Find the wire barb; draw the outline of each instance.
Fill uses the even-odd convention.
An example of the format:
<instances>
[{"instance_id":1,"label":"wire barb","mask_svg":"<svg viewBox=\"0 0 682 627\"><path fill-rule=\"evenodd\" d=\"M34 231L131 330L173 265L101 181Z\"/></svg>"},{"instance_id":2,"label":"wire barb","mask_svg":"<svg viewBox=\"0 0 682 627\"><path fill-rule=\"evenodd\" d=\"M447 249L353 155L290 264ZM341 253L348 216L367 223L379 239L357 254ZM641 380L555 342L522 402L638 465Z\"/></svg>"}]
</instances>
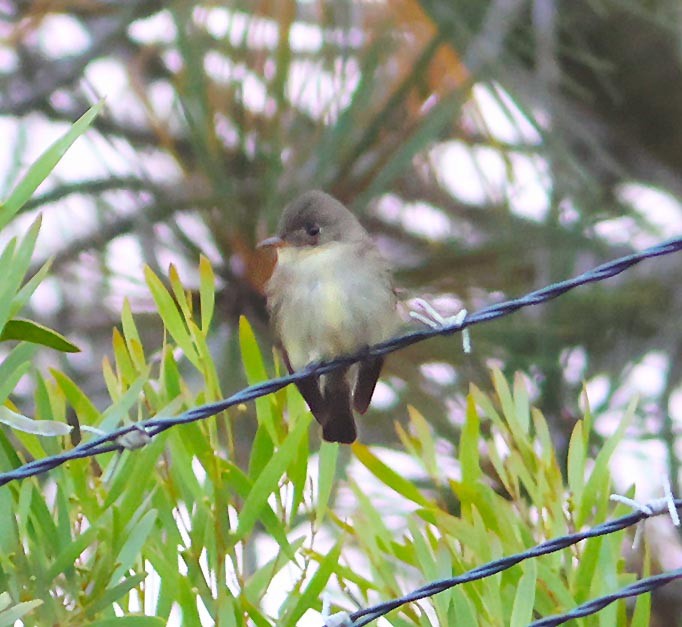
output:
<instances>
[{"instance_id":1,"label":"wire barb","mask_svg":"<svg viewBox=\"0 0 682 627\"><path fill-rule=\"evenodd\" d=\"M490 562L454 577L433 582L399 598L381 603L366 609L356 611L350 615L352 627L361 627L372 622L403 605L429 597L464 583L485 578L506 570L523 561L570 547L585 539L611 534L637 524L640 520L666 512L665 508L661 511L644 511L638 508L636 512L620 518L611 520L586 530L552 539L525 551ZM533 623L533 627L547 627L561 624L567 620L595 613L607 605L620 598L645 593L670 581L682 577L682 570L674 571L638 582L619 592L600 599L596 599L578 607L563 615L543 620L559 622L541 622ZM682 508L682 499L675 499L674 508ZM653 584L647 581L655 579ZM569 618L561 620L565 616ZM636 587L641 584L641 588Z\"/></svg>"},{"instance_id":2,"label":"wire barb","mask_svg":"<svg viewBox=\"0 0 682 627\"><path fill-rule=\"evenodd\" d=\"M623 272L643 260L682 251L682 236L606 263L570 279L550 285L521 297L484 308L456 322L411 332L376 345L352 355L343 356L328 362L313 363L294 373L247 387L224 400L193 408L175 417L155 417L123 427L54 456L32 461L10 471L0 474L0 487L10 482L43 473L71 460L125 449L119 438L135 430L143 429L150 438L174 426L202 420L215 415L232 406L247 402L275 392L288 385L313 375L321 375L365 359L369 356L382 356L433 337L455 334L473 325L503 317L523 308L551 300L581 285L603 280Z\"/></svg>"},{"instance_id":3,"label":"wire barb","mask_svg":"<svg viewBox=\"0 0 682 627\"><path fill-rule=\"evenodd\" d=\"M555 627L574 619L594 614L617 600L648 593L673 581L682 578L682 569L677 569L672 571L644 578L616 592L596 598L582 604L563 614L544 618L530 624L529 627Z\"/></svg>"},{"instance_id":4,"label":"wire barb","mask_svg":"<svg viewBox=\"0 0 682 627\"><path fill-rule=\"evenodd\" d=\"M72 459L88 457L108 452L139 448L147 443L156 435L176 425L194 422L213 416L228 408L272 393L290 384L315 374L320 375L372 356L381 356L435 336L450 335L464 330L470 326L505 316L525 307L545 302L581 285L602 280L617 275L645 259L657 257L682 250L682 237L672 240L599 266L571 279L553 284L522 297L487 307L469 316L465 311L458 317L440 319L442 324L425 323L430 327L395 338L353 355L345 356L328 362L311 364L295 373L248 387L221 401L194 408L174 417L157 416L96 437L68 451L49 457L32 461L10 471L0 474L0 487L12 481L44 473ZM426 598L465 582L485 578L507 569L522 561L566 548L584 539L612 533L636 524L642 520L668 510L675 524L679 525L678 508L682 507L682 500L673 500L669 481L663 486L666 496L658 510L650 504L643 506L633 501L636 511L630 515L601 524L594 528L550 540L526 551L491 562L458 576L433 582L406 595L351 614L341 612L326 618L326 627L358 627L370 623L402 605ZM682 569L640 580L618 592L587 602L562 615L543 619L534 623L532 627L549 627L599 611L617 599L643 594L682 576ZM625 502L625 497L617 497L621 502Z\"/></svg>"},{"instance_id":5,"label":"wire barb","mask_svg":"<svg viewBox=\"0 0 682 627\"><path fill-rule=\"evenodd\" d=\"M458 325L461 326L468 314L467 310L463 309L453 316L444 317L427 301L421 298L417 298L412 302L425 312L423 314L417 311L409 311L410 317L418 321L432 329L441 329L447 327L453 328ZM462 326L462 336L463 350L465 354L471 354L471 343L469 330Z\"/></svg>"}]
</instances>

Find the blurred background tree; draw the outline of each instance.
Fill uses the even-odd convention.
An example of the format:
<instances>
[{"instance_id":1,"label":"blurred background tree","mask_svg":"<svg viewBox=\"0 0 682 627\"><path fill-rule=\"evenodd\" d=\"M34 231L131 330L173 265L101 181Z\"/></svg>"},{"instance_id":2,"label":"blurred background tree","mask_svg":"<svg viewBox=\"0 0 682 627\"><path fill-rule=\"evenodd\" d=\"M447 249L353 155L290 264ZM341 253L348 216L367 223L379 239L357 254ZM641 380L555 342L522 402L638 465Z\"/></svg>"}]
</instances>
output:
<instances>
[{"instance_id":1,"label":"blurred background tree","mask_svg":"<svg viewBox=\"0 0 682 627\"><path fill-rule=\"evenodd\" d=\"M226 393L245 385L235 332L238 315L246 314L262 335L268 332L262 291L274 261L253 244L273 230L284 204L306 188L325 188L357 212L393 265L405 297L425 296L447 313L516 296L682 231L679 172L682 165L682 13L676 0L467 0L184 2L89 0L0 2L0 126L4 140L0 153L0 193L46 142L103 95L108 106L70 164L62 163L24 212L26 223L43 211L42 252L55 257L55 272L34 297L30 316L52 326L84 348L83 355L65 357L60 365L94 397L105 389L98 368L126 295L138 313L152 308L141 275L144 262L162 276L170 260L190 275L201 251L211 259L220 278L220 322L212 339ZM682 419L682 302L678 256L643 264L620 278L576 291L557 301L473 330L474 355L463 355L457 338L421 343L390 360L375 410L359 425L364 443L396 444L389 422L404 421L408 402L440 420L433 426L443 439L452 440L462 419L462 398L470 381L486 382L489 364L528 372L561 451L579 411L575 401L585 380L595 414L605 417L604 435L633 394L642 395L634 438L648 438L678 479L677 420ZM161 326L152 316L141 331L161 345ZM240 417L236 432L251 438L256 420Z\"/></svg>"}]
</instances>

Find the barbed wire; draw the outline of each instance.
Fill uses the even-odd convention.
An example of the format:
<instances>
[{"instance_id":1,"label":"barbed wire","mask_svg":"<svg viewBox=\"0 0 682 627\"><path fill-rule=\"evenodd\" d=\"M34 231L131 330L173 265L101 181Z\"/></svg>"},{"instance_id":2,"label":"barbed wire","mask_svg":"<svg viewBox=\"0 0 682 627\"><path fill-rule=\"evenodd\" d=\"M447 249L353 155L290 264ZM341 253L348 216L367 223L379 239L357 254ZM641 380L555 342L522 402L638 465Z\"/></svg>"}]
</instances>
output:
<instances>
[{"instance_id":1,"label":"barbed wire","mask_svg":"<svg viewBox=\"0 0 682 627\"><path fill-rule=\"evenodd\" d=\"M349 355L340 357L329 361L313 363L294 373L249 386L223 400L193 408L176 416L169 417L157 416L123 427L80 444L72 449L55 455L29 462L8 472L0 473L0 487L12 481L44 473L71 460L88 457L132 447L122 444L124 437L140 433L142 443L172 427L205 419L236 405L268 395L290 384L314 375L321 375L372 356L382 356L433 337L451 335L471 326L506 316L523 308L549 301L579 286L603 280L619 274L644 260L682 251L682 238L675 238L668 241L600 265L573 278L544 287L519 298L506 301L486 307L468 316L462 320L434 328L430 327L413 331Z\"/></svg>"},{"instance_id":2,"label":"barbed wire","mask_svg":"<svg viewBox=\"0 0 682 627\"><path fill-rule=\"evenodd\" d=\"M530 624L529 627L554 627L574 619L594 614L617 600L639 595L650 592L672 581L682 578L682 569L677 569L672 571L644 578L616 592L586 602L563 614L544 618Z\"/></svg>"},{"instance_id":3,"label":"barbed wire","mask_svg":"<svg viewBox=\"0 0 682 627\"><path fill-rule=\"evenodd\" d=\"M645 519L662 514L666 511L662 506L648 511L639 511L603 523L592 528L566 535L544 542L522 552L489 562L457 576L434 581L399 598L387 601L349 614L347 622L342 622L343 627L363 627L403 605L424 599L452 588L460 584L485 578L506 570L523 561L562 550L586 539L611 534L634 525ZM682 578L682 569L641 580L620 591L588 602L574 608L565 614L546 618L531 624L535 627L549 627L561 624L572 618L582 617L596 612L618 599L647 592L663 585L674 579ZM676 509L682 509L682 499L673 500Z\"/></svg>"}]
</instances>

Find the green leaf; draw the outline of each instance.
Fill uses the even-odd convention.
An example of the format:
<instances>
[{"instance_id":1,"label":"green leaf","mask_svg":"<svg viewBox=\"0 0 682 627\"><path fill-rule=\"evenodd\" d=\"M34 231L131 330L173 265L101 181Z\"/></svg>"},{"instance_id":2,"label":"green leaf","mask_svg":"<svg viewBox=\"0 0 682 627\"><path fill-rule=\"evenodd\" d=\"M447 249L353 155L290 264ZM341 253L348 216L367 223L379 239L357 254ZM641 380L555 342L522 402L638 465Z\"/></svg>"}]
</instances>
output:
<instances>
[{"instance_id":1,"label":"green leaf","mask_svg":"<svg viewBox=\"0 0 682 627\"><path fill-rule=\"evenodd\" d=\"M269 379L258 344L250 324L244 316L240 316L239 323L239 340L242 359L249 386ZM279 441L274 423L271 401L268 397L255 398L258 420L264 424L273 442Z\"/></svg>"},{"instance_id":2,"label":"green leaf","mask_svg":"<svg viewBox=\"0 0 682 627\"><path fill-rule=\"evenodd\" d=\"M263 564L251 575L250 575L243 588L245 596L253 603L258 604L267 591L277 573L288 566L290 562L295 560L295 556L293 552L300 550L306 539L305 535L294 541L290 547L292 553L292 557L286 556L281 552L275 552L273 557L267 562Z\"/></svg>"},{"instance_id":3,"label":"green leaf","mask_svg":"<svg viewBox=\"0 0 682 627\"><path fill-rule=\"evenodd\" d=\"M259 515L260 520L265 528L272 537L279 545L284 555L292 562L295 560L294 552L287 538L285 527L268 503L265 503ZM252 493L254 485L250 478L234 465L228 463L226 480L240 497L246 498Z\"/></svg>"},{"instance_id":4,"label":"green leaf","mask_svg":"<svg viewBox=\"0 0 682 627\"><path fill-rule=\"evenodd\" d=\"M46 346L62 352L72 353L73 352L80 352L80 348L69 341L59 333L45 326L33 321L19 318L15 318L6 323L0 335L0 341L15 340L24 341L35 344Z\"/></svg>"},{"instance_id":5,"label":"green leaf","mask_svg":"<svg viewBox=\"0 0 682 627\"><path fill-rule=\"evenodd\" d=\"M335 444L323 441L320 446L318 464L318 487L316 505L316 521L318 525L322 524L329 502L335 477L339 450L339 446Z\"/></svg>"},{"instance_id":6,"label":"green leaf","mask_svg":"<svg viewBox=\"0 0 682 627\"><path fill-rule=\"evenodd\" d=\"M0 331L12 316L12 312L16 312L16 304L18 296L21 292L20 286L28 270L40 228L41 220L40 215L33 223L21 242L17 244L15 239L11 240L7 245L0 256L0 267L2 271L0 275Z\"/></svg>"},{"instance_id":7,"label":"green leaf","mask_svg":"<svg viewBox=\"0 0 682 627\"><path fill-rule=\"evenodd\" d=\"M37 288L42 282L46 276L52 264L52 260L48 260L21 288L16 294L12 300L9 315L10 313L10 318L15 316L20 311Z\"/></svg>"},{"instance_id":8,"label":"green leaf","mask_svg":"<svg viewBox=\"0 0 682 627\"><path fill-rule=\"evenodd\" d=\"M163 627L167 624L166 620L159 617L151 616L122 616L118 617L108 618L88 623L88 627Z\"/></svg>"},{"instance_id":9,"label":"green leaf","mask_svg":"<svg viewBox=\"0 0 682 627\"><path fill-rule=\"evenodd\" d=\"M118 601L133 588L138 585L146 579L147 573L143 572L131 576L125 579L116 585L107 589L102 596L94 601L88 608L88 612L92 614L102 611L109 607L114 603Z\"/></svg>"},{"instance_id":10,"label":"green leaf","mask_svg":"<svg viewBox=\"0 0 682 627\"><path fill-rule=\"evenodd\" d=\"M415 439L421 452L421 458L428 472L432 478L437 478L440 474L437 460L435 444L431 426L421 413L415 408L410 405L407 408L411 426L412 425L414 429Z\"/></svg>"},{"instance_id":11,"label":"green leaf","mask_svg":"<svg viewBox=\"0 0 682 627\"><path fill-rule=\"evenodd\" d=\"M53 437L67 435L71 432L72 426L57 421L43 420L34 420L12 411L8 408L4 406L0 406L0 422L18 430L36 435L49 436Z\"/></svg>"},{"instance_id":12,"label":"green leaf","mask_svg":"<svg viewBox=\"0 0 682 627\"><path fill-rule=\"evenodd\" d=\"M185 321L188 322L192 319L192 308L191 297L185 289L180 278L177 268L172 262L169 266L168 277L172 292L175 297L175 301L179 307Z\"/></svg>"},{"instance_id":13,"label":"green leaf","mask_svg":"<svg viewBox=\"0 0 682 627\"><path fill-rule=\"evenodd\" d=\"M295 605L287 614L284 620L281 621L280 625L295 627L302 615L310 608L318 606L320 602L319 599L321 594L327 585L330 577L335 571L338 565L342 545L339 541L326 555L320 564L315 573L310 579L302 594L298 598Z\"/></svg>"},{"instance_id":14,"label":"green leaf","mask_svg":"<svg viewBox=\"0 0 682 627\"><path fill-rule=\"evenodd\" d=\"M35 600L19 603L7 609L0 612L0 627L11 627L23 616L24 616L35 608L43 604L42 600L37 599ZM6 593L2 593L0 599L4 601L10 596Z\"/></svg>"},{"instance_id":15,"label":"green leaf","mask_svg":"<svg viewBox=\"0 0 682 627\"><path fill-rule=\"evenodd\" d=\"M130 530L124 543L116 558L118 566L111 577L109 585L113 584L116 585L124 574L130 569L135 560L139 559L139 554L154 526L158 517L156 509L151 509L145 513L139 521Z\"/></svg>"},{"instance_id":16,"label":"green leaf","mask_svg":"<svg viewBox=\"0 0 682 627\"><path fill-rule=\"evenodd\" d=\"M524 627L532 622L533 610L537 585L537 572L535 560L526 560L523 565L524 572L517 587L512 610L510 622L510 627Z\"/></svg>"},{"instance_id":17,"label":"green leaf","mask_svg":"<svg viewBox=\"0 0 682 627\"><path fill-rule=\"evenodd\" d=\"M359 461L373 474L386 485L406 498L426 508L432 507L431 501L427 498L415 487L414 483L404 477L397 472L390 468L372 453L368 447L357 442L351 446L354 453Z\"/></svg>"},{"instance_id":18,"label":"green leaf","mask_svg":"<svg viewBox=\"0 0 682 627\"><path fill-rule=\"evenodd\" d=\"M124 301L121 313L121 323L124 337L130 358L137 370L142 370L146 364L141 340L132 315L132 311L127 297Z\"/></svg>"},{"instance_id":19,"label":"green leaf","mask_svg":"<svg viewBox=\"0 0 682 627\"><path fill-rule=\"evenodd\" d=\"M278 489L280 481L285 471L289 466L295 454L299 449L300 442L309 427L311 418L309 414L299 416L298 421L255 481L239 515L238 527L236 533L237 541L242 538L251 531L271 494Z\"/></svg>"},{"instance_id":20,"label":"green leaf","mask_svg":"<svg viewBox=\"0 0 682 627\"><path fill-rule=\"evenodd\" d=\"M633 398L630 402L624 413L623 417L620 421L616 430L603 444L595 460L591 473L585 484L582 507L576 519L577 525L582 525L589 511L589 505L597 499L597 494L605 495L609 492L610 480L609 463L616 448L624 438L626 430L632 422L638 402L638 398Z\"/></svg>"},{"instance_id":21,"label":"green leaf","mask_svg":"<svg viewBox=\"0 0 682 627\"><path fill-rule=\"evenodd\" d=\"M567 467L567 471L568 485L572 492L576 507L579 509L582 501L583 492L585 487L586 457L585 443L582 428L582 423L579 421L576 423L571 436L568 450Z\"/></svg>"},{"instance_id":22,"label":"green leaf","mask_svg":"<svg viewBox=\"0 0 682 627\"><path fill-rule=\"evenodd\" d=\"M632 614L631 627L647 627L650 625L651 613L651 594L642 594L637 597L635 604L635 608ZM642 572L640 576L643 578L650 576L651 567L648 546L644 555Z\"/></svg>"},{"instance_id":23,"label":"green leaf","mask_svg":"<svg viewBox=\"0 0 682 627\"><path fill-rule=\"evenodd\" d=\"M199 370L201 370L201 364L187 327L179 311L176 303L170 295L159 278L157 277L149 267L145 267L144 272L146 281L164 324L170 334L192 364Z\"/></svg>"},{"instance_id":24,"label":"green leaf","mask_svg":"<svg viewBox=\"0 0 682 627\"><path fill-rule=\"evenodd\" d=\"M251 449L249 460L248 475L253 479L260 475L262 471L272 456L274 450L274 446L272 437L265 428L265 424L261 422L258 426Z\"/></svg>"},{"instance_id":25,"label":"green leaf","mask_svg":"<svg viewBox=\"0 0 682 627\"><path fill-rule=\"evenodd\" d=\"M148 365L144 372L131 384L129 388L118 401L107 408L100 420L99 428L107 432L112 431L129 418L128 412L139 399L143 388L148 380L151 367Z\"/></svg>"},{"instance_id":26,"label":"green leaf","mask_svg":"<svg viewBox=\"0 0 682 627\"><path fill-rule=\"evenodd\" d=\"M515 407L514 414L520 423L523 430L527 433L529 429L530 421L530 406L526 382L522 374L520 372L515 374L514 379L514 403Z\"/></svg>"},{"instance_id":27,"label":"green leaf","mask_svg":"<svg viewBox=\"0 0 682 627\"><path fill-rule=\"evenodd\" d=\"M69 402L74 409L81 423L87 425L97 425L100 419L100 413L92 402L84 393L67 375L56 369L51 369L50 371Z\"/></svg>"},{"instance_id":28,"label":"green leaf","mask_svg":"<svg viewBox=\"0 0 682 627\"><path fill-rule=\"evenodd\" d=\"M37 345L22 343L13 348L0 364L0 402L4 402L9 395L13 392L18 381L31 367L30 361L37 351Z\"/></svg>"},{"instance_id":29,"label":"green leaf","mask_svg":"<svg viewBox=\"0 0 682 627\"><path fill-rule=\"evenodd\" d=\"M97 539L99 532L98 527L94 526L80 532L73 541L64 546L54 561L45 575L46 582L51 583L54 578L68 569L73 567L76 560L87 547Z\"/></svg>"},{"instance_id":30,"label":"green leaf","mask_svg":"<svg viewBox=\"0 0 682 627\"><path fill-rule=\"evenodd\" d=\"M9 197L0 208L0 229L7 225L26 202L37 188L51 172L73 142L86 131L92 122L99 113L104 105L104 100L102 100L92 107L78 120L72 126L64 135L55 142L36 160L13 190Z\"/></svg>"},{"instance_id":31,"label":"green leaf","mask_svg":"<svg viewBox=\"0 0 682 627\"><path fill-rule=\"evenodd\" d=\"M207 335L214 312L215 300L215 276L211 265L208 258L201 254L199 263L200 285L201 331Z\"/></svg>"},{"instance_id":32,"label":"green leaf","mask_svg":"<svg viewBox=\"0 0 682 627\"><path fill-rule=\"evenodd\" d=\"M462 472L462 483L472 485L478 481L481 475L479 454L480 434L480 422L473 396L471 394L467 396L466 417L460 439L459 455Z\"/></svg>"}]
</instances>

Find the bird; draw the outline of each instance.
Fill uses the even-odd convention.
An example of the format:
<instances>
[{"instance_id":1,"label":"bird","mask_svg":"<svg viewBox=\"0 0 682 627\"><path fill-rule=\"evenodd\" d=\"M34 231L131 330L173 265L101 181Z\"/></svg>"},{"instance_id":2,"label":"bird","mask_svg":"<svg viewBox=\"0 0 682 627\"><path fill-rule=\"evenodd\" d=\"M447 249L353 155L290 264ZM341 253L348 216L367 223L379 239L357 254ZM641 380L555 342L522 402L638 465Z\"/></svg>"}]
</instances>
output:
<instances>
[{"instance_id":1,"label":"bird","mask_svg":"<svg viewBox=\"0 0 682 627\"><path fill-rule=\"evenodd\" d=\"M313 362L355 353L371 345L390 339L397 331L401 323L390 269L368 233L355 216L342 203L323 191L311 190L302 194L285 207L278 225L277 234L258 243L259 248L274 248L277 252L277 260L272 274L264 289L274 332L278 339L286 368L291 373ZM357 439L354 410L363 415L369 406L384 362L384 357L369 356L356 364L338 369L321 376L313 375L296 383L321 429L325 441L350 444Z\"/></svg>"}]
</instances>

